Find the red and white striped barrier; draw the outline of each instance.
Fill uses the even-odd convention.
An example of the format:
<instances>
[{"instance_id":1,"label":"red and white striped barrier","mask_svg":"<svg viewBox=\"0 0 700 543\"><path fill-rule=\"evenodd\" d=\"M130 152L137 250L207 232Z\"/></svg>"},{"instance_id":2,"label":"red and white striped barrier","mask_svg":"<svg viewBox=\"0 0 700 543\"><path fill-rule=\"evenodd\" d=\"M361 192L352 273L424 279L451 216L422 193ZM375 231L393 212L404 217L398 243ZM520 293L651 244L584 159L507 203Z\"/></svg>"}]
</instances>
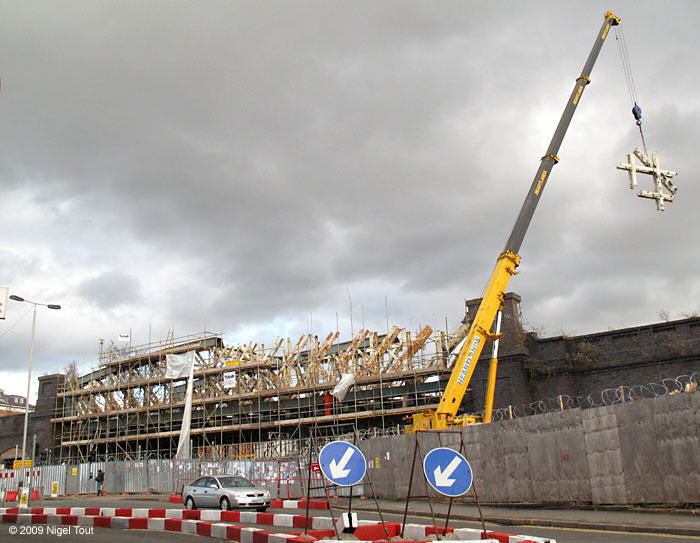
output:
<instances>
[{"instance_id":1,"label":"red and white striped barrier","mask_svg":"<svg viewBox=\"0 0 700 543\"><path fill-rule=\"evenodd\" d=\"M296 534L288 534L272 532L252 527L244 527L221 523L173 518L139 518L99 516L90 516L39 514L1 514L2 523L27 524L40 524L66 526L99 527L105 528L151 530L168 531L193 534L236 541L240 543L310 543L316 540L311 537L303 537Z\"/></svg>"},{"instance_id":2,"label":"red and white striped barrier","mask_svg":"<svg viewBox=\"0 0 700 543\"><path fill-rule=\"evenodd\" d=\"M271 508L282 509L306 509L307 505L307 501L303 500L290 500L272 499L270 506ZM322 501L308 501L308 509L323 510L328 510L329 508L328 502Z\"/></svg>"},{"instance_id":3,"label":"red and white striped barrier","mask_svg":"<svg viewBox=\"0 0 700 543\"><path fill-rule=\"evenodd\" d=\"M306 543L319 540L332 541L320 538L332 537L334 520L330 517L308 517L301 515L263 513L240 511L126 508L52 508L36 507L28 509L15 507L0 509L0 521L4 523L66 525L102 527L125 529L144 529L181 532L233 540L243 543ZM448 528L447 533L453 532L456 537L451 543L462 541L476 541L499 543L556 543L555 539L549 539L487 531L483 540L481 530L468 528ZM360 520L354 536L368 542L385 539L384 526L375 520ZM441 527L412 524L405 524L404 537L412 542L426 542L430 536L446 531ZM236 526L226 523L243 523L311 530L307 537L296 533L283 533L269 532L259 528ZM401 524L396 522L385 522L390 538L401 533Z\"/></svg>"},{"instance_id":4,"label":"red and white striped barrier","mask_svg":"<svg viewBox=\"0 0 700 543\"><path fill-rule=\"evenodd\" d=\"M306 509L308 503L304 500L294 500L272 499L270 505L270 507L274 509ZM329 510L328 502L319 501L308 501L309 509L318 510ZM169 496L169 503L183 503L183 499L182 496L174 495Z\"/></svg>"},{"instance_id":5,"label":"red and white striped barrier","mask_svg":"<svg viewBox=\"0 0 700 543\"><path fill-rule=\"evenodd\" d=\"M505 533L491 531L487 531L486 536L500 543L556 543L556 539L544 538L522 535L516 535ZM472 541L481 539L482 531L478 529L462 528L457 528L453 530L457 539L462 540Z\"/></svg>"},{"instance_id":6,"label":"red and white striped barrier","mask_svg":"<svg viewBox=\"0 0 700 543\"><path fill-rule=\"evenodd\" d=\"M4 501L11 502L18 501L18 491L7 491L4 497ZM31 500L37 501L41 499L41 494L36 489L32 489L32 495Z\"/></svg>"},{"instance_id":7,"label":"red and white striped barrier","mask_svg":"<svg viewBox=\"0 0 700 543\"><path fill-rule=\"evenodd\" d=\"M454 533L454 539L450 542L459 541L492 541L496 543L556 543L556 540L522 535L518 535L489 531L484 532L480 529L464 528L452 528L436 527L431 525L405 524L402 536L409 540L425 540L437 534ZM383 526L375 521L366 521L360 520L354 535L361 539L374 540L385 539L385 534ZM390 538L401 534L401 523L395 522L384 522Z\"/></svg>"},{"instance_id":8,"label":"red and white striped barrier","mask_svg":"<svg viewBox=\"0 0 700 543\"><path fill-rule=\"evenodd\" d=\"M317 530L333 529L333 520L329 517L308 517L301 515L296 515L277 513L261 513L245 511L223 511L212 509L194 510L172 509L110 508L82 508L78 507L66 508L52 508L36 507L29 509L16 508L0 509L0 514L22 514L45 515L132 518L152 518L192 520L199 520L211 522L231 522Z\"/></svg>"}]
</instances>

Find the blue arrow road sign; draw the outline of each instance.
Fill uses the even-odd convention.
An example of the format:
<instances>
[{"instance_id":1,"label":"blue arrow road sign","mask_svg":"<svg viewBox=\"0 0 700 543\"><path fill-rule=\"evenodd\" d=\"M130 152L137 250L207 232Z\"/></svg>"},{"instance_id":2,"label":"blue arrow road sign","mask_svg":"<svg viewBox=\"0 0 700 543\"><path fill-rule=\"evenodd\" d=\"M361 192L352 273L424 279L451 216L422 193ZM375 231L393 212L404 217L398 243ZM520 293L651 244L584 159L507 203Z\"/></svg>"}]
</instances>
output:
<instances>
[{"instance_id":1,"label":"blue arrow road sign","mask_svg":"<svg viewBox=\"0 0 700 543\"><path fill-rule=\"evenodd\" d=\"M440 447L432 450L425 456L423 464L425 477L431 486L438 492L444 495L452 497L460 496L467 492L471 486L473 478L471 467L466 458L459 453L449 448Z\"/></svg>"},{"instance_id":2,"label":"blue arrow road sign","mask_svg":"<svg viewBox=\"0 0 700 543\"><path fill-rule=\"evenodd\" d=\"M334 441L324 446L319 453L319 460L320 468L324 476L333 483L340 486L350 486L356 484L362 480L366 472L366 461L361 451L355 446L344 441Z\"/></svg>"}]
</instances>

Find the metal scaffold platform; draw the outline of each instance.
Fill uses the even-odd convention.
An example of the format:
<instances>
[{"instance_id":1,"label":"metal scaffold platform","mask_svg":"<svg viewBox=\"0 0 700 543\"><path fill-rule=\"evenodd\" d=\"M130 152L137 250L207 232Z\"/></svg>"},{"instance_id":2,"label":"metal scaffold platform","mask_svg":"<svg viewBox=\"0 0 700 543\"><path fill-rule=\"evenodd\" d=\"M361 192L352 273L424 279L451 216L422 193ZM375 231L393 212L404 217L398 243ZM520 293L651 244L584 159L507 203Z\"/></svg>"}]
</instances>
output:
<instances>
[{"instance_id":1,"label":"metal scaffold platform","mask_svg":"<svg viewBox=\"0 0 700 543\"><path fill-rule=\"evenodd\" d=\"M394 326L386 335L362 329L349 341L338 342L339 332L331 332L323 339L311 334L302 335L297 341L278 339L270 345L251 343L227 347L221 335L205 333L100 354L100 368L83 376L69 378L58 395L54 418L55 456L65 462L146 458L171 458L176 451L182 423L187 378L166 378L166 355L196 350L198 355L194 371L191 432L193 456L201 459L280 458L298 455L306 449L311 430L330 439L355 431L372 435L398 434L404 417L436 406L450 374L451 353L465 336L464 326L452 334L433 330L427 326L415 333ZM343 375L352 374L355 383L342 401L331 394Z\"/></svg>"}]
</instances>

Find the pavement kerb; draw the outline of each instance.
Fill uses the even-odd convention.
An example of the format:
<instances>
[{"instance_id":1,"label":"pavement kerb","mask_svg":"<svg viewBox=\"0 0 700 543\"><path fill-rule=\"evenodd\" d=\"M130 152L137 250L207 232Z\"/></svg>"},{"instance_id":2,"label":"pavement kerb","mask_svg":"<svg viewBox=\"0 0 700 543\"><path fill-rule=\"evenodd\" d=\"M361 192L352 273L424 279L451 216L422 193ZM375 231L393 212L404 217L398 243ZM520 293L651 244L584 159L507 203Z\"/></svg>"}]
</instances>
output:
<instances>
[{"instance_id":1,"label":"pavement kerb","mask_svg":"<svg viewBox=\"0 0 700 543\"><path fill-rule=\"evenodd\" d=\"M554 527L597 530L603 530L624 532L668 534L700 537L700 528L696 529L678 527L658 526L600 523L585 521L572 521L530 518L499 517L491 515L483 518L485 522L512 526L520 525L525 526ZM456 520L481 521L479 515L466 515L452 512L449 517ZM363 507L353 504L353 510L367 512L376 512L376 508ZM386 513L403 514L405 509L395 509L383 507L381 511ZM436 511L435 518L445 519L446 515ZM409 513L429 513L429 511L418 511L414 510Z\"/></svg>"}]
</instances>

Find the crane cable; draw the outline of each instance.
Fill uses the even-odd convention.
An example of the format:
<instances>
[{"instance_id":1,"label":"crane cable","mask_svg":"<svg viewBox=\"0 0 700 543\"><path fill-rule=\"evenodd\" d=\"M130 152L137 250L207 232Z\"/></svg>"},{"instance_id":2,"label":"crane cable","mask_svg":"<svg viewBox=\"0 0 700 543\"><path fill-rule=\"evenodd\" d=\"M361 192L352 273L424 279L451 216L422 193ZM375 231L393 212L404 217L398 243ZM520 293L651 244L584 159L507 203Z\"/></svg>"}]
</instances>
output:
<instances>
[{"instance_id":1,"label":"crane cable","mask_svg":"<svg viewBox=\"0 0 700 543\"><path fill-rule=\"evenodd\" d=\"M648 155L647 147L642 127L642 112L641 108L638 104L638 98L636 86L631 66L630 58L623 30L622 25L616 25L616 40L622 63L625 76L625 80L630 98L633 104L632 112L639 130L645 154Z\"/></svg>"}]
</instances>

